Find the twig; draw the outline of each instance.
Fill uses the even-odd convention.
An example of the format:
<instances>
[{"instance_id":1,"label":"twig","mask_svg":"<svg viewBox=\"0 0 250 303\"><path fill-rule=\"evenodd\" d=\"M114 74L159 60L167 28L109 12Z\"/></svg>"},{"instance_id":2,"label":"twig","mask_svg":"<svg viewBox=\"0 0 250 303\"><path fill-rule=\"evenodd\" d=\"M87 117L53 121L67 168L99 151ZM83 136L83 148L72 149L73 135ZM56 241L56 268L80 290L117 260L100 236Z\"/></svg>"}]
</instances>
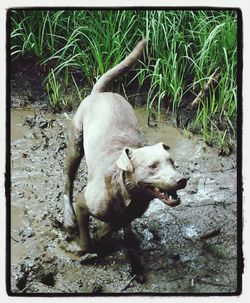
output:
<instances>
[{"instance_id":1,"label":"twig","mask_svg":"<svg viewBox=\"0 0 250 303\"><path fill-rule=\"evenodd\" d=\"M215 286L221 286L228 287L230 286L222 283L216 283L211 281L203 280L205 279L195 278L195 280L201 283L202 283Z\"/></svg>"},{"instance_id":2,"label":"twig","mask_svg":"<svg viewBox=\"0 0 250 303\"><path fill-rule=\"evenodd\" d=\"M216 228L218 229L215 229L211 231L209 231L205 234L200 237L200 239L207 239L213 237L214 237L220 234L221 228Z\"/></svg>"},{"instance_id":3,"label":"twig","mask_svg":"<svg viewBox=\"0 0 250 303\"><path fill-rule=\"evenodd\" d=\"M166 283L172 282L184 279L186 278L182 276L183 277L177 276L179 277L175 277L171 279L166 281Z\"/></svg>"},{"instance_id":4,"label":"twig","mask_svg":"<svg viewBox=\"0 0 250 303\"><path fill-rule=\"evenodd\" d=\"M64 285L64 287L63 292L61 289L54 287L53 288L53 292L58 291L59 293L63 293L67 292L65 290L66 287L69 292L72 290L70 288ZM27 289L30 289L28 288L32 285L30 284L28 284L19 292L23 293L26 293ZM41 288L41 285L44 286L42 283L37 282L33 282L32 284L33 287L36 286L39 288Z\"/></svg>"},{"instance_id":5,"label":"twig","mask_svg":"<svg viewBox=\"0 0 250 303\"><path fill-rule=\"evenodd\" d=\"M136 275L134 275L129 281L125 287L121 290L121 292L126 290L128 287L129 289L129 287L131 284L135 279Z\"/></svg>"},{"instance_id":6,"label":"twig","mask_svg":"<svg viewBox=\"0 0 250 303\"><path fill-rule=\"evenodd\" d=\"M21 290L21 293L27 292L25 291L29 288L30 284L28 284Z\"/></svg>"},{"instance_id":7,"label":"twig","mask_svg":"<svg viewBox=\"0 0 250 303\"><path fill-rule=\"evenodd\" d=\"M211 266L208 266L207 264L207 268L217 273L217 274L221 274L221 271L217 270Z\"/></svg>"},{"instance_id":8,"label":"twig","mask_svg":"<svg viewBox=\"0 0 250 303\"><path fill-rule=\"evenodd\" d=\"M217 67L213 74L210 76L208 81L204 87L205 88L201 89L199 93L193 101L191 105L192 105L193 108L197 103L198 103L202 96L208 89L212 82L217 80L219 75L218 73L217 75L217 73L219 69L219 67Z\"/></svg>"},{"instance_id":9,"label":"twig","mask_svg":"<svg viewBox=\"0 0 250 303\"><path fill-rule=\"evenodd\" d=\"M21 241L17 240L12 236L11 235L11 239L18 243Z\"/></svg>"},{"instance_id":10,"label":"twig","mask_svg":"<svg viewBox=\"0 0 250 303\"><path fill-rule=\"evenodd\" d=\"M219 172L223 172L237 169L235 168L225 168L227 169L223 169L213 170L209 171L210 173Z\"/></svg>"}]
</instances>

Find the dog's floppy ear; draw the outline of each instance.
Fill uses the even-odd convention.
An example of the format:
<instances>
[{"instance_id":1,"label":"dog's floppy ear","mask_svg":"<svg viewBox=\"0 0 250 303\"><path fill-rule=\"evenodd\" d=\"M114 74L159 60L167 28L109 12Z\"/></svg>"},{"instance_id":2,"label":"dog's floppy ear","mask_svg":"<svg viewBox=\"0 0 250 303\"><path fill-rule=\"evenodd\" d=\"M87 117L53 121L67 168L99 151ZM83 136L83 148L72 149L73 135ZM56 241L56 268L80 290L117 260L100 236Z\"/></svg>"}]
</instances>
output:
<instances>
[{"instance_id":1,"label":"dog's floppy ear","mask_svg":"<svg viewBox=\"0 0 250 303\"><path fill-rule=\"evenodd\" d=\"M116 162L117 166L121 169L128 172L133 172L134 170L134 168L130 159L130 156L132 152L132 150L133 149L125 147L127 148L124 148L120 156Z\"/></svg>"}]
</instances>

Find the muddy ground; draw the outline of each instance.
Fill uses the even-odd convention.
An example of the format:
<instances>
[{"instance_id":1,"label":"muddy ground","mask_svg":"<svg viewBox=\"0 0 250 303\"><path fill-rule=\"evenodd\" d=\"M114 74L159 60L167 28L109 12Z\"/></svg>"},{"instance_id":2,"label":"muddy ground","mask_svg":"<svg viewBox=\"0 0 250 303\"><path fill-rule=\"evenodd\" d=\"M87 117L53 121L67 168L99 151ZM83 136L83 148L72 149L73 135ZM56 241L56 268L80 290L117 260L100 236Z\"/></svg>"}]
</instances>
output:
<instances>
[{"instance_id":1,"label":"muddy ground","mask_svg":"<svg viewBox=\"0 0 250 303\"><path fill-rule=\"evenodd\" d=\"M236 170L236 155L225 157L218 156L218 150L209 148L199 138L170 126L176 123L177 118L173 116L152 128L146 126L147 121L144 108L135 108L137 117L148 142L153 144L162 141L171 146L171 151L180 171L188 173L191 177L186 189L179 192L183 202L177 208L170 208L155 199L143 217L136 220L133 224L141 241L141 257L149 277L145 285L140 285L131 277L129 265L121 248L122 240L122 232L118 232L101 244L98 255L85 260L78 257L74 252L77 248L76 242L68 237L63 228L62 208L63 204L62 197L64 182L64 161L66 149L67 126L73 114L47 114L46 93L41 83L44 79L44 73L29 58L12 66L11 95L12 109L11 116L11 221L10 231L11 253L11 293L100 293L222 293L236 292L237 287L237 219ZM83 160L75 186L75 193L82 190L86 184L87 169ZM91 235L94 240L101 223L93 218L91 224ZM36 110L23 110L13 109L33 105ZM129 100L134 104L143 104L143 98ZM182 111L184 118L190 116ZM67 95L74 96L70 89ZM72 99L73 104L78 103Z\"/></svg>"},{"instance_id":2,"label":"muddy ground","mask_svg":"<svg viewBox=\"0 0 250 303\"><path fill-rule=\"evenodd\" d=\"M68 293L72 294L77 293L117 293L121 294L130 293L234 293L237 289L237 206L236 183L236 158L234 154L227 157L218 156L218 150L207 147L200 138L183 134L177 129L164 122L153 128L147 127L144 109L137 108L136 113L145 136L149 143L166 142L170 147L178 170L188 173L191 177L186 189L179 191L182 203L174 208L168 207L157 199L153 200L143 217L134 221L133 225L141 241L140 257L144 264L148 275L147 283L141 285L131 277L129 264L119 244L122 240L122 232L118 232L104 242L102 253L85 260L81 259L73 253L77 242L69 239L63 229L63 191L65 174L64 161L66 150L67 127L72 114L42 114L42 111L12 109L11 114L11 222L10 230L11 242L11 271L10 277L12 293ZM75 184L75 192L82 190L86 184L86 166L83 160ZM91 233L93 240L100 226L100 222L91 218Z\"/></svg>"}]
</instances>

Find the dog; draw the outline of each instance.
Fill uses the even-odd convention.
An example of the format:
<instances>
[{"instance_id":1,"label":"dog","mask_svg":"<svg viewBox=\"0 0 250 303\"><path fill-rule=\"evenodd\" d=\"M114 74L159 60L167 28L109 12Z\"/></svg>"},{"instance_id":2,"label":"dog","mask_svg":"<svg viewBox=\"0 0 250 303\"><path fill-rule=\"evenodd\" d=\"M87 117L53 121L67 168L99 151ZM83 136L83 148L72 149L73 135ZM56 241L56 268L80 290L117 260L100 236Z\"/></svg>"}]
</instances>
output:
<instances>
[{"instance_id":1,"label":"dog","mask_svg":"<svg viewBox=\"0 0 250 303\"><path fill-rule=\"evenodd\" d=\"M79 237L82 254L89 252L91 247L89 232L89 215L105 222L105 226L101 234L101 238L113 231L123 228L124 232L124 239L127 246L127 254L131 262L132 269L137 281L142 283L146 281L146 275L134 251L133 243L136 238L131 223L134 219L141 216L147 209L151 200L157 198L170 206L176 206L181 202L175 191L185 188L188 178L176 171L173 161L169 153L169 148L164 142L151 146L145 146L135 114L131 105L120 95L107 91L108 85L128 71L141 58L146 41L142 40L136 46L132 52L120 63L101 76L94 86L90 95L81 102L73 118L68 143L66 161L66 169L67 173L64 196L64 226L68 229L79 228ZM85 156L88 169L88 182L83 192L78 194L76 201L76 214L74 210L72 200L74 179L79 165L83 156Z\"/></svg>"}]
</instances>

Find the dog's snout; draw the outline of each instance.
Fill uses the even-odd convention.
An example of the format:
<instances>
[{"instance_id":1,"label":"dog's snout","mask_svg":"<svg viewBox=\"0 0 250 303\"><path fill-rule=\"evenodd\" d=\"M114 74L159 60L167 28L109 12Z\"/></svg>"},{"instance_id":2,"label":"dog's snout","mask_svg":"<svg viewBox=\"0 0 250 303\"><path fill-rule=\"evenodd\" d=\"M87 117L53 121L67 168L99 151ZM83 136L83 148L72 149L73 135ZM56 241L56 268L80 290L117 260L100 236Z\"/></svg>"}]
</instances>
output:
<instances>
[{"instance_id":1,"label":"dog's snout","mask_svg":"<svg viewBox=\"0 0 250 303\"><path fill-rule=\"evenodd\" d=\"M187 181L191 178L188 176L183 176L177 180L177 184L179 188L185 188L187 183Z\"/></svg>"}]
</instances>

